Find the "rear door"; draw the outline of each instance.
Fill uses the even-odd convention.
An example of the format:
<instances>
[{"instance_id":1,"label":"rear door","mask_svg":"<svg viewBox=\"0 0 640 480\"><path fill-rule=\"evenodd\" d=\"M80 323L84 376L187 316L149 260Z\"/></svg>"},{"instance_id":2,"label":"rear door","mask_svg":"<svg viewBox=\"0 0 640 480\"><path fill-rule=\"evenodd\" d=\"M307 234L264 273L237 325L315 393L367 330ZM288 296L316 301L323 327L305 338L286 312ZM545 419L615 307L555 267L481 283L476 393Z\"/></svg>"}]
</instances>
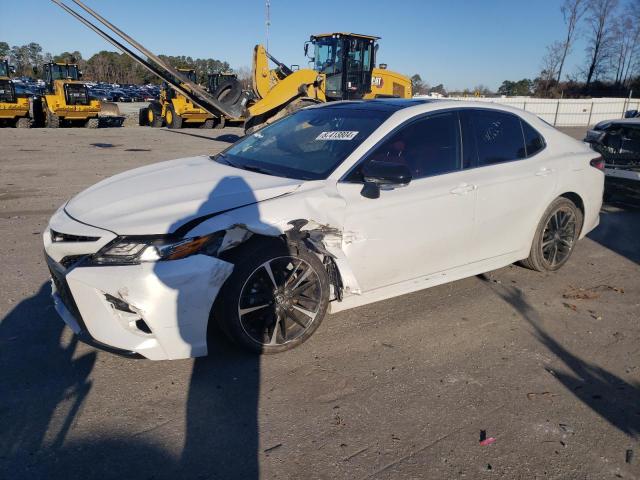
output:
<instances>
[{"instance_id":1,"label":"rear door","mask_svg":"<svg viewBox=\"0 0 640 480\"><path fill-rule=\"evenodd\" d=\"M488 109L468 109L461 113L463 135L475 149L474 160L475 165L473 181L477 186L477 197L473 249L473 256L479 260L507 254L529 248L531 234L554 193L558 177L553 158L540 134L518 116L507 112Z\"/></svg>"}]
</instances>

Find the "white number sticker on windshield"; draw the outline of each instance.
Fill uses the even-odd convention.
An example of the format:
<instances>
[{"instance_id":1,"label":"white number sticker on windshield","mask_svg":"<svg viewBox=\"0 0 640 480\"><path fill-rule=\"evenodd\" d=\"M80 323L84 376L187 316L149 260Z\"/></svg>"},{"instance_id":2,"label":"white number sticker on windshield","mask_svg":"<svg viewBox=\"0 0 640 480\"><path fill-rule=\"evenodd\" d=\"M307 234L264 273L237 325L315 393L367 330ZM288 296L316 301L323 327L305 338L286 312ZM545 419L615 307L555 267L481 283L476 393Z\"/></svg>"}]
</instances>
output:
<instances>
[{"instance_id":1,"label":"white number sticker on windshield","mask_svg":"<svg viewBox=\"0 0 640 480\"><path fill-rule=\"evenodd\" d=\"M331 140L346 141L351 140L357 136L359 132L357 131L326 131L320 133L316 138L316 140Z\"/></svg>"}]
</instances>

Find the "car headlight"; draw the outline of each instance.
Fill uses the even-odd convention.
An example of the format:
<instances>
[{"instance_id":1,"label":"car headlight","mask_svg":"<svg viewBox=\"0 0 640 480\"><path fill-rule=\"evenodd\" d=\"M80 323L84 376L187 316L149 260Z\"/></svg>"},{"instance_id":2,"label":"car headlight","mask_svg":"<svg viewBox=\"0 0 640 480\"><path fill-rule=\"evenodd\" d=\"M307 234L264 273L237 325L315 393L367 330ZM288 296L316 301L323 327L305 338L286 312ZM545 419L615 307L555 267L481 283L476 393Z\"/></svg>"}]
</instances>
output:
<instances>
[{"instance_id":1,"label":"car headlight","mask_svg":"<svg viewBox=\"0 0 640 480\"><path fill-rule=\"evenodd\" d=\"M222 243L225 232L217 232L210 235L179 239L168 237L120 237L106 246L91 258L90 263L96 265L132 265L144 262L164 261L181 259L196 254L203 254L215 257Z\"/></svg>"}]
</instances>

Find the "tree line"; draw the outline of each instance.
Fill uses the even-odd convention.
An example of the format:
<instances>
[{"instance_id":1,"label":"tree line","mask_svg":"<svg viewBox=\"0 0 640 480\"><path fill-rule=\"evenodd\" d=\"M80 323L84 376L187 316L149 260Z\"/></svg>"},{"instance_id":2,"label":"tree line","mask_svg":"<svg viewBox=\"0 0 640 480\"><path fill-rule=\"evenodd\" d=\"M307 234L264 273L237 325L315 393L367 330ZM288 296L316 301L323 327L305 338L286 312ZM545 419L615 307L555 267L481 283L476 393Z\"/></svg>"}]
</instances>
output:
<instances>
[{"instance_id":1,"label":"tree line","mask_svg":"<svg viewBox=\"0 0 640 480\"><path fill-rule=\"evenodd\" d=\"M8 58L11 65L15 66L17 76L40 77L42 73L42 68L44 64L52 61L78 64L79 68L83 73L83 80L125 84L136 84L159 83L160 79L132 59L128 55L109 51L101 51L93 55L88 59L84 59L79 51L65 52L54 55L44 51L38 43L32 42L26 45L10 47L7 42L0 41L0 58ZM194 68L199 82L206 83L208 73L230 69L228 62L210 58L193 58L189 56L173 56L159 55L162 60L176 68Z\"/></svg>"},{"instance_id":2,"label":"tree line","mask_svg":"<svg viewBox=\"0 0 640 480\"><path fill-rule=\"evenodd\" d=\"M632 91L640 95L640 0L563 0L559 10L564 22L564 32L562 38L551 43L547 47L540 66L540 72L537 77L518 80L505 80L495 92L483 85L448 93L452 95L481 95L532 96L552 98L566 97L575 98L590 96L627 96ZM583 39L586 45L581 66L575 71L567 72L566 62L578 39ZM442 93L444 86L431 87L417 74L412 77L414 92L421 94Z\"/></svg>"}]
</instances>

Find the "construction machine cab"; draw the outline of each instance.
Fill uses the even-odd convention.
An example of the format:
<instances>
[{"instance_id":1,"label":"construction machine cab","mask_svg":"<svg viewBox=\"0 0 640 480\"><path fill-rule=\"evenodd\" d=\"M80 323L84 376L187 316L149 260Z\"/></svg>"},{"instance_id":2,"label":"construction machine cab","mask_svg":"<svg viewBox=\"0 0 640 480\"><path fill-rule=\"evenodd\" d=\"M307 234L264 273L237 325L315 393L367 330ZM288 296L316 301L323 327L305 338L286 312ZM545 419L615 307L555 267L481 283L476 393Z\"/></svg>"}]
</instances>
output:
<instances>
[{"instance_id":1,"label":"construction machine cab","mask_svg":"<svg viewBox=\"0 0 640 480\"><path fill-rule=\"evenodd\" d=\"M305 43L305 55L309 56L309 45L313 45L314 51L311 59L317 72L326 75L326 99L335 100L360 99L371 91L372 72L375 65L375 54L379 37L349 33L331 33L311 36L309 42Z\"/></svg>"},{"instance_id":2,"label":"construction machine cab","mask_svg":"<svg viewBox=\"0 0 640 480\"><path fill-rule=\"evenodd\" d=\"M7 60L1 60L0 63L0 77L9 77L9 71L10 73L9 65Z\"/></svg>"},{"instance_id":3,"label":"construction machine cab","mask_svg":"<svg viewBox=\"0 0 640 480\"><path fill-rule=\"evenodd\" d=\"M47 93L52 94L55 92L55 80L61 80L65 83L69 81L78 81L82 75L78 68L77 64L59 63L49 62L44 65L43 70Z\"/></svg>"}]
</instances>

